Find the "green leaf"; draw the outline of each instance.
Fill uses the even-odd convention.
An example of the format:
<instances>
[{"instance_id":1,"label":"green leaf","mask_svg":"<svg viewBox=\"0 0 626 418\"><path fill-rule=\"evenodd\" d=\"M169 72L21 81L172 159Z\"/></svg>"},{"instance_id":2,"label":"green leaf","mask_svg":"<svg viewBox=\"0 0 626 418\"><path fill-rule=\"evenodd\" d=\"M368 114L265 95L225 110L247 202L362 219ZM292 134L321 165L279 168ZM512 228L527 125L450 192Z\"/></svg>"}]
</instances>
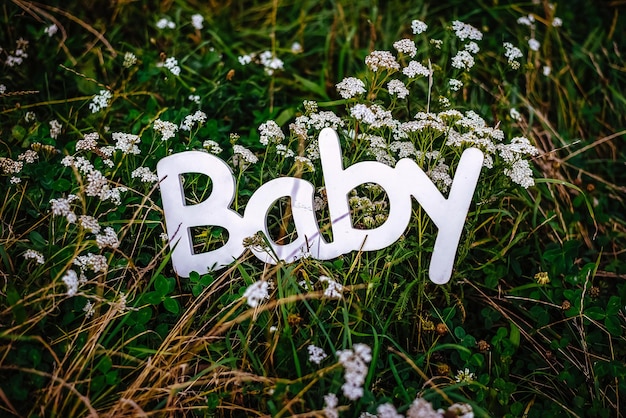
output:
<instances>
[{"instance_id":1,"label":"green leaf","mask_svg":"<svg viewBox=\"0 0 626 418\"><path fill-rule=\"evenodd\" d=\"M56 180L52 185L52 189L56 191L69 191L71 187L71 183L66 179L61 178L61 179Z\"/></svg>"},{"instance_id":2,"label":"green leaf","mask_svg":"<svg viewBox=\"0 0 626 418\"><path fill-rule=\"evenodd\" d=\"M180 311L180 305L179 303L176 299L168 297L163 300L163 305L165 309L172 313L177 315Z\"/></svg>"},{"instance_id":3,"label":"green leaf","mask_svg":"<svg viewBox=\"0 0 626 418\"><path fill-rule=\"evenodd\" d=\"M622 335L623 328L621 323L618 317L616 316L607 316L604 320L604 324L610 334L614 336L618 337Z\"/></svg>"},{"instance_id":4,"label":"green leaf","mask_svg":"<svg viewBox=\"0 0 626 418\"><path fill-rule=\"evenodd\" d=\"M167 278L162 275L158 275L156 278L154 285L155 290L162 296L164 296L170 293L170 282Z\"/></svg>"},{"instance_id":5,"label":"green leaf","mask_svg":"<svg viewBox=\"0 0 626 418\"><path fill-rule=\"evenodd\" d=\"M615 295L611 296L606 306L606 315L609 316L617 315L619 312L622 306L621 299L619 296Z\"/></svg>"},{"instance_id":6,"label":"green leaf","mask_svg":"<svg viewBox=\"0 0 626 418\"><path fill-rule=\"evenodd\" d=\"M604 319L606 315L604 311L601 307L600 307L595 306L585 309L585 315L592 319L596 320L600 320Z\"/></svg>"}]
</instances>

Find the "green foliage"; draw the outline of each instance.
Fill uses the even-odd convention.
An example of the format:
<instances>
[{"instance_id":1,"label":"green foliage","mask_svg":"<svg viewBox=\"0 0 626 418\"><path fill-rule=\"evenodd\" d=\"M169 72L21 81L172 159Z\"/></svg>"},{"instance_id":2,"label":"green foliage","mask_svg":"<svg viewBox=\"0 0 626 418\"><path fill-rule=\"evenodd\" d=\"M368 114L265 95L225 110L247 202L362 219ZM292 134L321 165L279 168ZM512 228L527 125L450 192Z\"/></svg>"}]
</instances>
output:
<instances>
[{"instance_id":1,"label":"green foliage","mask_svg":"<svg viewBox=\"0 0 626 418\"><path fill-rule=\"evenodd\" d=\"M626 221L623 135L626 100L619 88L625 81L620 6L577 0L558 5L505 2L322 1L164 2L37 2L10 0L0 10L0 292L0 411L12 416L135 416L145 413L202 416L331 416L335 406L340 416L383 415L378 408L390 402L401 415L414 416L417 401L442 409L469 404L476 416L620 416L626 390L626 285L622 284ZM166 155L193 149L215 153L230 164L238 182L233 208L240 212L259 185L279 176L297 176L316 184L317 214L325 239L333 239L314 142L320 126L306 122L335 111L346 166L362 160L396 160L402 157L391 145L397 132L388 126L375 126L350 113L356 104L378 105L400 121L440 117L448 108L480 114L490 135L527 138L540 151L531 161L536 184L523 187L508 175L514 161L484 146L495 167L483 170L465 226L450 284L432 285L426 274L437 230L417 203L409 227L395 245L375 252L354 252L326 262L304 257L290 264L265 265L247 253L227 269L180 278L173 270L154 167ZM410 132L403 140L419 151L410 155L431 177L445 162L452 177L462 149L446 143L452 131L467 135L453 120L445 120L445 129ZM390 202L382 189L363 184L350 195L354 227L371 229L385 221ZM269 237L252 236L248 246L267 249L267 239L288 242L295 233L288 199L281 199L268 212ZM455 19L472 24L484 34L472 70L451 66L451 59L466 46L450 27ZM363 63L373 50L391 50L403 68L413 59L431 71L430 76L404 77L400 71L374 71ZM195 252L211 251L229 240L228 231L209 225L191 230ZM193 173L183 177L187 205L211 196L212 182ZM351 399L344 388L348 357L363 364L362 395ZM362 79L364 92L342 97L335 86L347 77ZM416 56L395 51L392 43L405 37L416 41ZM285 137L280 146L271 135L267 146L259 142L271 120ZM503 42L519 47L522 56L513 60L504 56ZM387 83L400 78L410 93L403 99ZM428 23L428 31L415 35L410 25L415 18ZM327 356L316 361L309 346L321 348ZM193 14L203 16L202 29L192 26ZM451 77L464 84L458 91L450 87ZM540 43L536 51L528 47L531 37ZM385 146L371 146L374 137L382 138ZM517 21L532 14L530 26ZM256 305L251 291L262 290Z\"/></svg>"}]
</instances>

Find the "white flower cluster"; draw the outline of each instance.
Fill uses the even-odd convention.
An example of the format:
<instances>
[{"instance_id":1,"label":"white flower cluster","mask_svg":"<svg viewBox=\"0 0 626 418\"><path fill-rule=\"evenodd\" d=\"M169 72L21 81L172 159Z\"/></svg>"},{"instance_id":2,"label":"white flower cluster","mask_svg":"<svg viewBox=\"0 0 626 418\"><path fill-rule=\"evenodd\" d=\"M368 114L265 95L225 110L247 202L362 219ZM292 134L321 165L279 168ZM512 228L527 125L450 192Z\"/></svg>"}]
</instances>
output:
<instances>
[{"instance_id":1,"label":"white flower cluster","mask_svg":"<svg viewBox=\"0 0 626 418\"><path fill-rule=\"evenodd\" d=\"M370 347L365 344L358 343L353 346L353 349L349 349L337 351L338 362L344 367L344 378L345 382L342 386L342 390L345 397L351 400L356 400L362 397L364 392L363 387L368 370L368 363L372 360Z\"/></svg>"},{"instance_id":2,"label":"white flower cluster","mask_svg":"<svg viewBox=\"0 0 626 418\"><path fill-rule=\"evenodd\" d=\"M260 134L260 143L266 146L270 144L279 144L286 138L280 127L273 120L269 120L264 123L260 125L258 129Z\"/></svg>"},{"instance_id":3,"label":"white flower cluster","mask_svg":"<svg viewBox=\"0 0 626 418\"><path fill-rule=\"evenodd\" d=\"M89 151L93 150L97 148L97 141L99 137L98 133L92 132L94 133L89 133L83 136L83 139L77 141L76 146L76 151Z\"/></svg>"},{"instance_id":4,"label":"white flower cluster","mask_svg":"<svg viewBox=\"0 0 626 418\"><path fill-rule=\"evenodd\" d=\"M79 282L77 273L73 270L69 270L63 275L62 280L67 288L67 296L74 296L78 290Z\"/></svg>"},{"instance_id":5,"label":"white flower cluster","mask_svg":"<svg viewBox=\"0 0 626 418\"><path fill-rule=\"evenodd\" d=\"M71 203L75 200L79 199L77 195L70 194L67 198L63 198L53 199L50 200L51 208L53 215L58 216L65 216L68 223L75 223L77 219L76 215L71 208Z\"/></svg>"},{"instance_id":6,"label":"white flower cluster","mask_svg":"<svg viewBox=\"0 0 626 418\"><path fill-rule=\"evenodd\" d=\"M136 135L132 134L125 133L119 132L113 132L112 135L112 139L116 141L114 148L121 151L125 154L139 155L141 152L137 145L140 141L140 137Z\"/></svg>"},{"instance_id":7,"label":"white flower cluster","mask_svg":"<svg viewBox=\"0 0 626 418\"><path fill-rule=\"evenodd\" d=\"M81 227L90 232L94 234L98 234L100 232L101 228L101 227L97 219L89 215L83 215L79 216L79 223Z\"/></svg>"},{"instance_id":8,"label":"white flower cluster","mask_svg":"<svg viewBox=\"0 0 626 418\"><path fill-rule=\"evenodd\" d=\"M165 141L175 136L176 131L178 130L178 126L173 123L168 121L164 121L160 119L156 119L153 124L153 129L157 132L161 134L161 141Z\"/></svg>"},{"instance_id":9,"label":"white flower cluster","mask_svg":"<svg viewBox=\"0 0 626 418\"><path fill-rule=\"evenodd\" d=\"M245 298L247 303L250 307L255 308L265 299L269 299L268 288L268 283L265 281L258 281L247 287L242 297Z\"/></svg>"},{"instance_id":10,"label":"white flower cluster","mask_svg":"<svg viewBox=\"0 0 626 418\"><path fill-rule=\"evenodd\" d=\"M12 53L8 54L4 63L6 66L11 67L18 66L22 64L24 60L28 57L26 50L28 47L29 41L24 40L23 38L19 38L16 42L16 46L14 51Z\"/></svg>"},{"instance_id":11,"label":"white flower cluster","mask_svg":"<svg viewBox=\"0 0 626 418\"><path fill-rule=\"evenodd\" d=\"M427 67L420 63L416 61L410 61L408 65L404 67L402 71L404 75L410 78L414 78L419 75L427 77L430 76L431 72Z\"/></svg>"},{"instance_id":12,"label":"white flower cluster","mask_svg":"<svg viewBox=\"0 0 626 418\"><path fill-rule=\"evenodd\" d=\"M390 95L395 95L399 98L402 99L406 98L409 94L409 90L402 81L395 79L388 82L387 87L388 91Z\"/></svg>"},{"instance_id":13,"label":"white flower cluster","mask_svg":"<svg viewBox=\"0 0 626 418\"><path fill-rule=\"evenodd\" d=\"M88 105L92 113L96 113L103 109L107 108L109 105L109 101L112 97L112 93L108 90L103 89L96 95L92 98L92 102Z\"/></svg>"},{"instance_id":14,"label":"white flower cluster","mask_svg":"<svg viewBox=\"0 0 626 418\"><path fill-rule=\"evenodd\" d=\"M222 152L222 148L220 146L216 141L212 140L205 140L203 143L203 147L211 153L214 154L218 154Z\"/></svg>"},{"instance_id":15,"label":"white flower cluster","mask_svg":"<svg viewBox=\"0 0 626 418\"><path fill-rule=\"evenodd\" d=\"M338 403L338 399L335 393L330 393L324 396L324 407L323 411L326 418L339 418L339 412L337 409Z\"/></svg>"},{"instance_id":16,"label":"white flower cluster","mask_svg":"<svg viewBox=\"0 0 626 418\"><path fill-rule=\"evenodd\" d=\"M482 32L477 29L471 25L462 22L455 19L452 24L452 28L455 32L455 34L461 41L465 41L465 39L476 40L482 40L483 36Z\"/></svg>"},{"instance_id":17,"label":"white flower cluster","mask_svg":"<svg viewBox=\"0 0 626 418\"><path fill-rule=\"evenodd\" d=\"M54 36L57 33L58 29L58 28L56 24L53 24L45 28L44 33L48 35L50 37Z\"/></svg>"},{"instance_id":18,"label":"white flower cluster","mask_svg":"<svg viewBox=\"0 0 626 418\"><path fill-rule=\"evenodd\" d=\"M45 258L43 254L37 251L32 249L28 249L23 255L25 259L33 259L38 264L44 264L45 262Z\"/></svg>"},{"instance_id":19,"label":"white flower cluster","mask_svg":"<svg viewBox=\"0 0 626 418\"><path fill-rule=\"evenodd\" d=\"M181 124L180 129L187 131L191 131L192 127L193 127L194 123L202 124L206 122L207 118L207 114L199 110L194 113L186 116Z\"/></svg>"},{"instance_id":20,"label":"white flower cluster","mask_svg":"<svg viewBox=\"0 0 626 418\"><path fill-rule=\"evenodd\" d=\"M121 202L121 193L127 190L125 186L113 187L110 186L105 176L92 165L90 161L80 156L65 156L61 162L62 165L75 168L87 179L85 190L85 195L93 197L97 197L102 201L110 200L115 204L119 205ZM101 149L102 153L114 150L112 149ZM71 221L68 217L68 222L73 223L76 218L74 214L74 221Z\"/></svg>"},{"instance_id":21,"label":"white flower cluster","mask_svg":"<svg viewBox=\"0 0 626 418\"><path fill-rule=\"evenodd\" d=\"M325 359L329 356L325 353L323 349L312 344L308 345L307 350L309 354L309 361L318 365Z\"/></svg>"},{"instance_id":22,"label":"white flower cluster","mask_svg":"<svg viewBox=\"0 0 626 418\"><path fill-rule=\"evenodd\" d=\"M62 130L62 125L55 119L49 122L50 129L49 133L51 138L56 139L61 132Z\"/></svg>"},{"instance_id":23,"label":"white flower cluster","mask_svg":"<svg viewBox=\"0 0 626 418\"><path fill-rule=\"evenodd\" d=\"M123 67L127 68L131 67L137 63L137 57L131 52L126 52L124 55Z\"/></svg>"},{"instance_id":24,"label":"white flower cluster","mask_svg":"<svg viewBox=\"0 0 626 418\"><path fill-rule=\"evenodd\" d=\"M357 78L353 77L345 77L340 83L336 84L337 90L341 97L345 99L349 99L366 92L365 85L363 81Z\"/></svg>"},{"instance_id":25,"label":"white flower cluster","mask_svg":"<svg viewBox=\"0 0 626 418\"><path fill-rule=\"evenodd\" d=\"M380 69L385 69L389 71L396 71L400 69L400 66L393 55L388 51L372 51L365 59L365 63L371 71L377 72Z\"/></svg>"},{"instance_id":26,"label":"white flower cluster","mask_svg":"<svg viewBox=\"0 0 626 418\"><path fill-rule=\"evenodd\" d=\"M168 17L166 17L158 20L156 24L157 28L162 29L168 28L169 29L174 29L176 26L174 22Z\"/></svg>"},{"instance_id":27,"label":"white flower cluster","mask_svg":"<svg viewBox=\"0 0 626 418\"><path fill-rule=\"evenodd\" d=\"M111 248L116 249L119 245L119 240L115 231L112 227L105 227L103 234L96 235L96 241L97 245L100 249L107 248Z\"/></svg>"},{"instance_id":28,"label":"white flower cluster","mask_svg":"<svg viewBox=\"0 0 626 418\"><path fill-rule=\"evenodd\" d=\"M248 163L253 164L258 162L258 157L248 149L240 145L236 144L233 147L234 156L233 154L233 163L236 167L240 165L244 166Z\"/></svg>"},{"instance_id":29,"label":"white flower cluster","mask_svg":"<svg viewBox=\"0 0 626 418\"><path fill-rule=\"evenodd\" d=\"M513 69L519 69L520 65L519 61L516 60L523 57L521 50L513 45L512 43L508 42L504 42L503 45L505 49L504 55L507 59L509 66Z\"/></svg>"},{"instance_id":30,"label":"white flower cluster","mask_svg":"<svg viewBox=\"0 0 626 418\"><path fill-rule=\"evenodd\" d=\"M343 286L341 284L326 276L323 275L319 277L319 281L325 285L324 296L331 299L342 299Z\"/></svg>"},{"instance_id":31,"label":"white flower cluster","mask_svg":"<svg viewBox=\"0 0 626 418\"><path fill-rule=\"evenodd\" d=\"M534 38L530 38L528 41L529 48L533 51L538 51L540 48L540 42L538 41Z\"/></svg>"},{"instance_id":32,"label":"white flower cluster","mask_svg":"<svg viewBox=\"0 0 626 418\"><path fill-rule=\"evenodd\" d=\"M393 47L399 52L409 56L412 58L417 54L417 48L414 41L405 38L401 40L394 42Z\"/></svg>"},{"instance_id":33,"label":"white flower cluster","mask_svg":"<svg viewBox=\"0 0 626 418\"><path fill-rule=\"evenodd\" d=\"M377 416L380 418L404 418L403 415L399 414L394 406L390 403L384 403L386 404L382 404L377 407Z\"/></svg>"},{"instance_id":34,"label":"white flower cluster","mask_svg":"<svg viewBox=\"0 0 626 418\"><path fill-rule=\"evenodd\" d=\"M163 66L170 71L173 75L178 76L179 76L181 70L175 57L168 57L162 65Z\"/></svg>"},{"instance_id":35,"label":"white flower cluster","mask_svg":"<svg viewBox=\"0 0 626 418\"><path fill-rule=\"evenodd\" d=\"M428 27L428 25L427 24L420 20L414 20L411 22L411 26L413 34L420 34L426 31Z\"/></svg>"},{"instance_id":36,"label":"white flower cluster","mask_svg":"<svg viewBox=\"0 0 626 418\"><path fill-rule=\"evenodd\" d=\"M87 253L89 254L79 256L73 260L73 264L79 267L82 273L86 270L91 270L96 273L100 272L104 272L108 269L108 264L105 256L91 253Z\"/></svg>"},{"instance_id":37,"label":"white flower cluster","mask_svg":"<svg viewBox=\"0 0 626 418\"><path fill-rule=\"evenodd\" d=\"M158 181L158 176L154 173L147 167L139 167L132 171L131 176L133 178L139 178L141 182L148 183L154 183Z\"/></svg>"},{"instance_id":38,"label":"white flower cluster","mask_svg":"<svg viewBox=\"0 0 626 418\"><path fill-rule=\"evenodd\" d=\"M276 57L271 51L265 51L259 55L261 65L265 68L265 72L269 75L273 75L276 70L282 70L284 65L283 61Z\"/></svg>"},{"instance_id":39,"label":"white flower cluster","mask_svg":"<svg viewBox=\"0 0 626 418\"><path fill-rule=\"evenodd\" d=\"M199 30L203 29L203 27L204 17L200 14L195 14L191 16L191 23L193 27L197 30Z\"/></svg>"}]
</instances>

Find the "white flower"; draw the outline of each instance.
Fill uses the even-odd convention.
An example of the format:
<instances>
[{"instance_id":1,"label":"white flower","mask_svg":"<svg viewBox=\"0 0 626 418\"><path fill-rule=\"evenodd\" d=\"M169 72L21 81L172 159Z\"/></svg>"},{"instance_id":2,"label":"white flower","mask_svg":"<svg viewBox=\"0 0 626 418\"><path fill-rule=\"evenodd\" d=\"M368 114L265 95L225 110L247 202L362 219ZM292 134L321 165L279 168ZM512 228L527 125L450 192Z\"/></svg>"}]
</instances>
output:
<instances>
[{"instance_id":1,"label":"white flower","mask_svg":"<svg viewBox=\"0 0 626 418\"><path fill-rule=\"evenodd\" d=\"M140 137L136 135L132 134L125 133L119 132L112 133L112 137L116 142L115 149L120 150L125 154L139 155L141 152L137 145L140 141Z\"/></svg>"},{"instance_id":2,"label":"white flower","mask_svg":"<svg viewBox=\"0 0 626 418\"><path fill-rule=\"evenodd\" d=\"M141 182L148 183L154 183L158 181L158 176L151 171L148 167L139 167L131 173L131 178L139 178Z\"/></svg>"},{"instance_id":3,"label":"white flower","mask_svg":"<svg viewBox=\"0 0 626 418\"><path fill-rule=\"evenodd\" d=\"M29 249L23 254L23 255L25 259L33 259L39 264L43 264L45 263L45 259L42 253L39 252L35 250Z\"/></svg>"},{"instance_id":4,"label":"white flower","mask_svg":"<svg viewBox=\"0 0 626 418\"><path fill-rule=\"evenodd\" d=\"M463 87L463 82L457 79L450 79L449 82L450 89L453 91L457 91L461 88Z\"/></svg>"},{"instance_id":5,"label":"white flower","mask_svg":"<svg viewBox=\"0 0 626 418\"><path fill-rule=\"evenodd\" d=\"M418 75L421 75L426 77L430 75L430 71L427 67L416 61L410 61L409 63L402 71L404 75L410 78L413 78Z\"/></svg>"},{"instance_id":6,"label":"white flower","mask_svg":"<svg viewBox=\"0 0 626 418\"><path fill-rule=\"evenodd\" d=\"M452 29L454 30L457 37L462 41L466 39L475 40L481 40L483 36L482 32L477 29L471 25L462 22L457 20L455 20L452 25Z\"/></svg>"},{"instance_id":7,"label":"white flower","mask_svg":"<svg viewBox=\"0 0 626 418\"><path fill-rule=\"evenodd\" d=\"M302 45L298 42L293 42L290 49L292 53L297 54L302 53L303 51L303 49Z\"/></svg>"},{"instance_id":8,"label":"white flower","mask_svg":"<svg viewBox=\"0 0 626 418\"><path fill-rule=\"evenodd\" d=\"M91 253L86 254L88 255L82 255L73 260L73 264L76 265L83 271L90 269L95 272L105 272L108 266L106 258L102 255L98 255Z\"/></svg>"},{"instance_id":9,"label":"white flower","mask_svg":"<svg viewBox=\"0 0 626 418\"><path fill-rule=\"evenodd\" d=\"M6 85L2 84L0 84L0 95L4 94L6 91L7 90Z\"/></svg>"},{"instance_id":10,"label":"white flower","mask_svg":"<svg viewBox=\"0 0 626 418\"><path fill-rule=\"evenodd\" d=\"M180 75L180 71L181 71L180 67L178 66L178 62L176 58L174 57L168 57L165 61L163 65L166 68L174 75L176 76Z\"/></svg>"},{"instance_id":11,"label":"white flower","mask_svg":"<svg viewBox=\"0 0 626 418\"><path fill-rule=\"evenodd\" d=\"M476 43L474 42L468 42L464 47L465 50L473 54L477 54L480 50L480 49Z\"/></svg>"},{"instance_id":12,"label":"white flower","mask_svg":"<svg viewBox=\"0 0 626 418\"><path fill-rule=\"evenodd\" d=\"M504 42L503 45L505 49L505 53L504 54L507 59L509 64L513 69L517 69L520 65L516 59L524 57L520 49L514 46L509 42Z\"/></svg>"},{"instance_id":13,"label":"white flower","mask_svg":"<svg viewBox=\"0 0 626 418\"><path fill-rule=\"evenodd\" d=\"M28 164L31 164L38 160L39 158L38 154L33 150L27 150L17 156L18 161L23 161Z\"/></svg>"},{"instance_id":14,"label":"white flower","mask_svg":"<svg viewBox=\"0 0 626 418\"><path fill-rule=\"evenodd\" d=\"M123 66L126 68L129 68L136 64L137 60L137 57L131 52L126 52L124 56Z\"/></svg>"},{"instance_id":15,"label":"white flower","mask_svg":"<svg viewBox=\"0 0 626 418\"><path fill-rule=\"evenodd\" d=\"M62 125L55 119L56 120L52 120L49 122L50 128L50 137L56 139L61 132L62 130Z\"/></svg>"},{"instance_id":16,"label":"white flower","mask_svg":"<svg viewBox=\"0 0 626 418\"><path fill-rule=\"evenodd\" d=\"M563 23L561 18L557 17L554 17L552 21L552 26L555 27L561 27Z\"/></svg>"},{"instance_id":17,"label":"white flower","mask_svg":"<svg viewBox=\"0 0 626 418\"><path fill-rule=\"evenodd\" d=\"M258 129L260 134L260 143L266 146L271 143L276 144L281 143L285 136L280 127L272 120L268 120L268 121L260 125Z\"/></svg>"},{"instance_id":18,"label":"white flower","mask_svg":"<svg viewBox=\"0 0 626 418\"><path fill-rule=\"evenodd\" d=\"M377 416L380 418L405 418L400 414L398 413L394 406L390 403L384 403L386 404L382 404L377 407Z\"/></svg>"},{"instance_id":19,"label":"white flower","mask_svg":"<svg viewBox=\"0 0 626 418\"><path fill-rule=\"evenodd\" d=\"M203 24L204 18L201 14L195 14L191 16L191 21L192 25L195 29L200 30L203 28Z\"/></svg>"},{"instance_id":20,"label":"white flower","mask_svg":"<svg viewBox=\"0 0 626 418\"><path fill-rule=\"evenodd\" d=\"M88 318L92 317L94 315L95 311L94 307L90 301L87 301L86 305L83 308L84 313L85 311L85 317Z\"/></svg>"},{"instance_id":21,"label":"white flower","mask_svg":"<svg viewBox=\"0 0 626 418\"><path fill-rule=\"evenodd\" d=\"M344 378L345 382L342 386L344 396L351 400L356 400L363 396L363 387L368 370L367 364L371 361L371 351L370 347L364 344L356 343L352 350L349 349L337 351L338 362L344 367Z\"/></svg>"},{"instance_id":22,"label":"white flower","mask_svg":"<svg viewBox=\"0 0 626 418\"><path fill-rule=\"evenodd\" d=\"M309 346L308 344L307 350L309 354L309 361L318 365L326 358L329 356L325 353L323 349L314 345L310 344Z\"/></svg>"},{"instance_id":23,"label":"white flower","mask_svg":"<svg viewBox=\"0 0 626 418\"><path fill-rule=\"evenodd\" d=\"M176 25L175 24L175 23L168 18L160 18L162 19L158 20L156 24L157 28L162 29L168 28L169 29L174 29Z\"/></svg>"},{"instance_id":24,"label":"white flower","mask_svg":"<svg viewBox=\"0 0 626 418\"><path fill-rule=\"evenodd\" d=\"M199 95L189 95L188 98L191 101L199 105L201 100Z\"/></svg>"},{"instance_id":25,"label":"white flower","mask_svg":"<svg viewBox=\"0 0 626 418\"><path fill-rule=\"evenodd\" d=\"M49 26L43 31L50 37L51 37L57 33L58 29L57 25L55 24L53 24Z\"/></svg>"},{"instance_id":26,"label":"white flower","mask_svg":"<svg viewBox=\"0 0 626 418\"><path fill-rule=\"evenodd\" d=\"M410 56L411 58L415 56L417 52L417 48L416 47L415 42L409 39L404 39L396 41L392 46L399 52Z\"/></svg>"},{"instance_id":27,"label":"white flower","mask_svg":"<svg viewBox=\"0 0 626 418\"><path fill-rule=\"evenodd\" d=\"M324 407L323 411L326 418L339 418L339 413L337 409L338 404L338 400L337 396L333 393L328 393L330 394L324 395Z\"/></svg>"},{"instance_id":28,"label":"white flower","mask_svg":"<svg viewBox=\"0 0 626 418\"><path fill-rule=\"evenodd\" d=\"M70 195L66 198L52 199L50 200L51 208L53 215L58 215L65 216L69 224L76 222L77 217L71 209L70 203L79 198L75 195Z\"/></svg>"},{"instance_id":29,"label":"white flower","mask_svg":"<svg viewBox=\"0 0 626 418\"><path fill-rule=\"evenodd\" d=\"M89 231L94 234L98 234L100 232L101 228L101 227L97 219L91 216L87 215L82 215L80 216L79 217L79 223L81 227Z\"/></svg>"},{"instance_id":30,"label":"white flower","mask_svg":"<svg viewBox=\"0 0 626 418\"><path fill-rule=\"evenodd\" d=\"M194 124L195 123L202 124L206 122L207 116L205 112L199 111L194 112L196 113L186 116L181 124L181 129L186 131L190 131Z\"/></svg>"},{"instance_id":31,"label":"white flower","mask_svg":"<svg viewBox=\"0 0 626 418\"><path fill-rule=\"evenodd\" d=\"M400 66L397 62L394 56L388 51L372 51L365 59L365 63L372 71L376 72L380 69L394 70L399 70Z\"/></svg>"},{"instance_id":32,"label":"white flower","mask_svg":"<svg viewBox=\"0 0 626 418\"><path fill-rule=\"evenodd\" d=\"M241 65L245 65L249 64L252 60L252 57L249 55L238 56L238 60Z\"/></svg>"},{"instance_id":33,"label":"white flower","mask_svg":"<svg viewBox=\"0 0 626 418\"><path fill-rule=\"evenodd\" d=\"M528 40L528 44L531 50L536 51L538 51L540 47L540 44L536 39L532 38Z\"/></svg>"},{"instance_id":34,"label":"white flower","mask_svg":"<svg viewBox=\"0 0 626 418\"><path fill-rule=\"evenodd\" d=\"M531 15L527 15L529 16L523 16L519 18L518 17L517 23L521 25L528 26L532 26L534 21L534 17Z\"/></svg>"},{"instance_id":35,"label":"white flower","mask_svg":"<svg viewBox=\"0 0 626 418\"><path fill-rule=\"evenodd\" d=\"M434 410L433 406L429 402L422 398L416 398L412 403L407 413L406 418L442 418L443 415Z\"/></svg>"},{"instance_id":36,"label":"white flower","mask_svg":"<svg viewBox=\"0 0 626 418\"><path fill-rule=\"evenodd\" d=\"M409 95L409 91L406 87L404 83L402 81L393 79L389 82L387 86L388 91L390 95L397 95L398 98L402 99Z\"/></svg>"},{"instance_id":37,"label":"white flower","mask_svg":"<svg viewBox=\"0 0 626 418\"><path fill-rule=\"evenodd\" d=\"M205 140L203 143L203 147L213 154L218 154L222 152L222 148L220 146L216 141L210 140Z\"/></svg>"},{"instance_id":38,"label":"white flower","mask_svg":"<svg viewBox=\"0 0 626 418\"><path fill-rule=\"evenodd\" d=\"M523 159L518 159L512 164L510 168L504 168L504 174L511 178L512 181L520 185L525 188L535 185L533 177L532 170L528 161Z\"/></svg>"},{"instance_id":39,"label":"white flower","mask_svg":"<svg viewBox=\"0 0 626 418\"><path fill-rule=\"evenodd\" d=\"M77 141L76 146L76 151L80 151L83 150L88 151L93 150L97 148L97 141L99 138L99 134L95 132L89 133L83 136L83 139Z\"/></svg>"},{"instance_id":40,"label":"white flower","mask_svg":"<svg viewBox=\"0 0 626 418\"><path fill-rule=\"evenodd\" d=\"M119 241L117 235L115 231L112 227L106 227L104 230L104 234L98 234L96 237L96 242L99 248L101 249L106 247L116 249L119 245Z\"/></svg>"},{"instance_id":41,"label":"white flower","mask_svg":"<svg viewBox=\"0 0 626 418\"><path fill-rule=\"evenodd\" d=\"M457 54L453 57L452 62L452 66L459 69L463 69L468 70L474 66L475 62L474 58L469 52L465 50L457 51Z\"/></svg>"},{"instance_id":42,"label":"white flower","mask_svg":"<svg viewBox=\"0 0 626 418\"><path fill-rule=\"evenodd\" d=\"M345 77L341 82L336 85L337 90L341 97L345 99L349 99L366 92L365 85L363 81L357 78L353 77Z\"/></svg>"},{"instance_id":43,"label":"white flower","mask_svg":"<svg viewBox=\"0 0 626 418\"><path fill-rule=\"evenodd\" d=\"M67 287L67 295L71 297L77 293L79 283L77 273L73 270L68 270L62 278L62 280Z\"/></svg>"},{"instance_id":44,"label":"white flower","mask_svg":"<svg viewBox=\"0 0 626 418\"><path fill-rule=\"evenodd\" d=\"M456 382L470 382L474 380L475 380L475 375L467 368L463 369L465 370L458 370L458 371L455 377Z\"/></svg>"},{"instance_id":45,"label":"white flower","mask_svg":"<svg viewBox=\"0 0 626 418\"><path fill-rule=\"evenodd\" d=\"M343 286L327 276L320 276L319 281L326 284L326 288L324 291L324 296L330 299L342 299Z\"/></svg>"},{"instance_id":46,"label":"white flower","mask_svg":"<svg viewBox=\"0 0 626 418\"><path fill-rule=\"evenodd\" d=\"M168 121L164 121L160 119L156 119L153 124L153 129L162 135L161 141L164 141L175 136L175 132L179 129L174 123Z\"/></svg>"},{"instance_id":47,"label":"white flower","mask_svg":"<svg viewBox=\"0 0 626 418\"><path fill-rule=\"evenodd\" d=\"M258 162L258 157L255 156L251 151L240 145L237 144L233 146L233 148L234 156L242 158L245 162L254 164L254 163Z\"/></svg>"},{"instance_id":48,"label":"white flower","mask_svg":"<svg viewBox=\"0 0 626 418\"><path fill-rule=\"evenodd\" d=\"M551 74L551 67L549 66L543 66L542 71L543 75L547 77Z\"/></svg>"},{"instance_id":49,"label":"white flower","mask_svg":"<svg viewBox=\"0 0 626 418\"><path fill-rule=\"evenodd\" d=\"M265 51L259 55L260 63L265 67L265 72L269 75L273 75L274 71L283 69L284 64L283 61L273 55L272 51Z\"/></svg>"},{"instance_id":50,"label":"white flower","mask_svg":"<svg viewBox=\"0 0 626 418\"><path fill-rule=\"evenodd\" d=\"M413 34L420 34L426 31L428 27L427 24L422 21L418 20L414 20L411 22L411 26Z\"/></svg>"},{"instance_id":51,"label":"white flower","mask_svg":"<svg viewBox=\"0 0 626 418\"><path fill-rule=\"evenodd\" d=\"M100 90L99 94L95 95L92 99L92 101L89 105L90 110L94 113L96 113L105 108L109 106L109 101L112 97L111 91L106 90Z\"/></svg>"},{"instance_id":52,"label":"white flower","mask_svg":"<svg viewBox=\"0 0 626 418\"><path fill-rule=\"evenodd\" d=\"M268 288L268 283L265 281L258 281L247 287L242 297L247 299L247 303L250 307L255 308L265 299L269 299Z\"/></svg>"}]
</instances>

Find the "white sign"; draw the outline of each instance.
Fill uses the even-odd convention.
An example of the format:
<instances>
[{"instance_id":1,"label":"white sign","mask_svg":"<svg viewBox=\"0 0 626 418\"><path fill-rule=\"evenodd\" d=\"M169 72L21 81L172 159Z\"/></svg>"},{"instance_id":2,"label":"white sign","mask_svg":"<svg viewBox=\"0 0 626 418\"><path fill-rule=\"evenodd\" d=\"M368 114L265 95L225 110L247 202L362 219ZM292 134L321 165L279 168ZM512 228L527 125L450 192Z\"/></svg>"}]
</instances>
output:
<instances>
[{"instance_id":1,"label":"white sign","mask_svg":"<svg viewBox=\"0 0 626 418\"><path fill-rule=\"evenodd\" d=\"M475 148L466 149L462 154L447 200L439 191L422 169L412 160L405 158L397 162L395 168L374 161L360 162L346 168L343 167L340 143L336 131L326 127L319 135L319 150L330 215L333 241L328 243L321 234L313 206L315 188L311 183L299 178L286 177L274 179L261 186L251 197L242 216L230 208L235 194L235 178L229 166L219 158L208 153L197 151L182 152L162 159L157 166L167 231L173 251L172 260L176 273L187 278L192 271L203 273L227 266L244 253L243 240L260 231L267 237L276 256L258 249L251 249L261 261L274 264L279 260L292 262L307 254L321 260L328 260L355 250L372 251L384 248L395 242L406 230L412 211L412 196L416 199L437 227L438 231L430 264L429 277L436 284L446 284L451 276L455 256L465 220L483 163L483 153ZM390 203L388 218L382 225L372 229L355 229L352 224L348 199L349 191L365 183L376 183L385 190ZM267 228L267 215L274 202L282 197L290 197L293 220L297 237L294 241L284 245L273 242ZM228 231L229 239L221 248L204 253L194 254L189 228L200 226L218 226ZM211 177L213 188L211 194L204 202L186 206L180 175L186 173L200 173Z\"/></svg>"}]
</instances>

